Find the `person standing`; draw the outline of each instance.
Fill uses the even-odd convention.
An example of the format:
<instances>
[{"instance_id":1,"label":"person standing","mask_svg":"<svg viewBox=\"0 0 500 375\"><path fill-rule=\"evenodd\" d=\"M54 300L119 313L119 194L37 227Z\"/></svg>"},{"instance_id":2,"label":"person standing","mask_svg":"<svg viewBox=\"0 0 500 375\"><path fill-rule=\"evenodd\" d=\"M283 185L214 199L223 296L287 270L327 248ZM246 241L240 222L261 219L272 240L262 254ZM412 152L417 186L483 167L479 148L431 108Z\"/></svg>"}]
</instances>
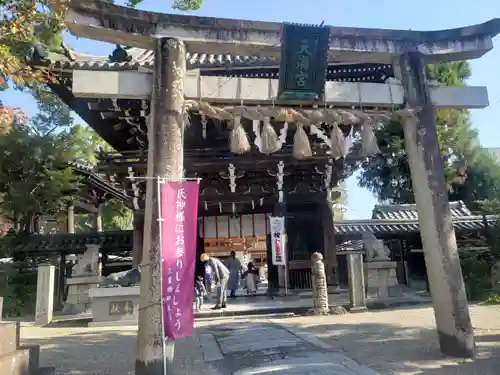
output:
<instances>
[{"instance_id":1,"label":"person standing","mask_svg":"<svg viewBox=\"0 0 500 375\"><path fill-rule=\"evenodd\" d=\"M240 283L240 279L242 271L242 266L240 260L236 257L236 253L233 251L231 251L230 256L228 263L229 273L230 271L228 288L230 292L230 298L236 298L236 292L239 287Z\"/></svg>"},{"instance_id":2,"label":"person standing","mask_svg":"<svg viewBox=\"0 0 500 375\"><path fill-rule=\"evenodd\" d=\"M248 295L255 296L257 291L258 279L259 281L258 271L254 265L253 262L249 262L248 265L247 270L243 273L242 278L245 282L245 285L247 292Z\"/></svg>"},{"instance_id":3,"label":"person standing","mask_svg":"<svg viewBox=\"0 0 500 375\"><path fill-rule=\"evenodd\" d=\"M207 292L207 294L211 294L212 292L212 269L210 265L206 263L205 268L205 285Z\"/></svg>"},{"instance_id":4,"label":"person standing","mask_svg":"<svg viewBox=\"0 0 500 375\"><path fill-rule=\"evenodd\" d=\"M227 306L227 290L230 272L220 259L212 257L205 253L200 256L200 260L211 267L212 271L212 278L218 287L217 290L217 301L216 305L211 310L216 310L228 307Z\"/></svg>"}]
</instances>

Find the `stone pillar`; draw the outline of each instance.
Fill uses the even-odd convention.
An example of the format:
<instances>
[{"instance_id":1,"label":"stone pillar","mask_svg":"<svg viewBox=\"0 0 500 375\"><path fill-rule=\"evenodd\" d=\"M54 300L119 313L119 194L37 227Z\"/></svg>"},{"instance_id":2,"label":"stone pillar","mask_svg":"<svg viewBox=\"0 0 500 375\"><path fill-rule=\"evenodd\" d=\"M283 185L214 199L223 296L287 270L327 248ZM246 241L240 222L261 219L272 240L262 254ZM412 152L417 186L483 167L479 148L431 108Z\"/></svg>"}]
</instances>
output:
<instances>
[{"instance_id":1,"label":"stone pillar","mask_svg":"<svg viewBox=\"0 0 500 375\"><path fill-rule=\"evenodd\" d=\"M347 253L348 282L350 305L350 312L357 312L366 311L366 296L363 263L363 253Z\"/></svg>"},{"instance_id":2,"label":"stone pillar","mask_svg":"<svg viewBox=\"0 0 500 375\"><path fill-rule=\"evenodd\" d=\"M86 245L87 250L82 254L78 255L77 262L72 271L72 277L67 279L66 282L68 286L68 293L63 310L66 313L75 314L87 312L92 304L88 294L89 290L97 286L103 279L103 277L99 275L99 259L100 245L93 244L91 245Z\"/></svg>"},{"instance_id":3,"label":"stone pillar","mask_svg":"<svg viewBox=\"0 0 500 375\"><path fill-rule=\"evenodd\" d=\"M134 268L140 265L142 258L143 243L144 225L144 211L134 211L133 222L133 247L132 258L133 258L132 262Z\"/></svg>"},{"instance_id":4,"label":"stone pillar","mask_svg":"<svg viewBox=\"0 0 500 375\"><path fill-rule=\"evenodd\" d=\"M402 55L399 60L399 67L407 105L410 109L419 109L418 115L412 115L411 111L402 117L406 150L408 155L413 187L418 214L426 265L428 273L441 352L446 355L467 358L475 357L476 351L474 336L469 311L448 199L448 191L444 175L444 166L439 147L436 130L435 115L426 80L425 65L420 52L409 52Z\"/></svg>"},{"instance_id":5,"label":"stone pillar","mask_svg":"<svg viewBox=\"0 0 500 375\"><path fill-rule=\"evenodd\" d=\"M186 71L185 45L182 41L171 38L160 38L155 41L154 83L151 113L151 117L148 128L148 160L147 175L151 177L159 177L174 181L180 180L183 176L183 147L182 138L183 128L184 78ZM143 256L140 291L141 291L137 348L137 355L135 369L135 375L153 375L162 374L166 367L168 373L172 372L170 367L173 360L174 342L169 340L164 351L163 344L160 273L161 269L160 263L161 259L159 237L158 206L159 200L157 185L157 181L153 179L148 179L146 193Z\"/></svg>"},{"instance_id":6,"label":"stone pillar","mask_svg":"<svg viewBox=\"0 0 500 375\"><path fill-rule=\"evenodd\" d=\"M75 224L74 211L74 207L72 204L67 206L67 232L73 234L75 233Z\"/></svg>"},{"instance_id":7,"label":"stone pillar","mask_svg":"<svg viewBox=\"0 0 500 375\"><path fill-rule=\"evenodd\" d=\"M102 204L98 204L96 208L97 208L97 212L93 214L93 228L95 232L101 232L103 231L102 224Z\"/></svg>"},{"instance_id":8,"label":"stone pillar","mask_svg":"<svg viewBox=\"0 0 500 375\"><path fill-rule=\"evenodd\" d=\"M325 315L329 313L328 291L325 270L325 266L323 262L323 255L318 252L312 254L311 260L312 262L311 268L312 278L313 302L313 308L310 312L316 315Z\"/></svg>"},{"instance_id":9,"label":"stone pillar","mask_svg":"<svg viewBox=\"0 0 500 375\"><path fill-rule=\"evenodd\" d=\"M47 325L52 321L53 315L54 296L55 278L55 266L49 265L42 265L38 267L36 301L35 324L39 326Z\"/></svg>"},{"instance_id":10,"label":"stone pillar","mask_svg":"<svg viewBox=\"0 0 500 375\"><path fill-rule=\"evenodd\" d=\"M338 287L338 275L336 271L337 267L336 250L334 231L334 214L332 208L332 203L326 199L321 208L323 228L324 248L324 255L325 261L324 261L328 286Z\"/></svg>"}]
</instances>

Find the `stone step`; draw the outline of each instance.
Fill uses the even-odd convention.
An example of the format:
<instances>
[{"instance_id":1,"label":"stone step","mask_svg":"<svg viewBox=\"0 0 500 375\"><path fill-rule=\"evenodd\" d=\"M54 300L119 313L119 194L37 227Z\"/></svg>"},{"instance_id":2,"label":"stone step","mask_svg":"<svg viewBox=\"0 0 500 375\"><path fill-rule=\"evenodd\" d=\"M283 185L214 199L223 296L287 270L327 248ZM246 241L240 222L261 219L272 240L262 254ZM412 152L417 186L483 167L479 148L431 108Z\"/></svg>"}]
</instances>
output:
<instances>
[{"instance_id":1,"label":"stone step","mask_svg":"<svg viewBox=\"0 0 500 375\"><path fill-rule=\"evenodd\" d=\"M12 353L5 355L0 355L0 363L1 375L37 375L39 372L39 346L27 346L19 349Z\"/></svg>"},{"instance_id":2,"label":"stone step","mask_svg":"<svg viewBox=\"0 0 500 375\"><path fill-rule=\"evenodd\" d=\"M0 322L0 357L15 352L19 345L19 322Z\"/></svg>"}]
</instances>

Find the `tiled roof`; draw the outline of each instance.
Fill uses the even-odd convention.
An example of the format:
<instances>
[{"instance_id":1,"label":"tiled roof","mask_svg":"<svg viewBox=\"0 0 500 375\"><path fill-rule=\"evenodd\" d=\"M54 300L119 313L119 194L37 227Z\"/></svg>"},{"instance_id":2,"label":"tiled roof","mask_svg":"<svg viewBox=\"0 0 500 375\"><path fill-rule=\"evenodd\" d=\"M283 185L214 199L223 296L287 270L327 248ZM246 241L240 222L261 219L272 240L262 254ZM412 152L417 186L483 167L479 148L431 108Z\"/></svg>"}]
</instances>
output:
<instances>
[{"instance_id":1,"label":"tiled roof","mask_svg":"<svg viewBox=\"0 0 500 375\"><path fill-rule=\"evenodd\" d=\"M153 69L154 59L154 53L150 50L146 50L134 47L126 50L131 59L129 62L110 62L109 56L95 56L83 54L73 54L73 61L64 55L52 53L48 53L47 60L52 61L54 68L67 69L96 70L134 70L140 67L149 69ZM242 56L188 53L186 55L187 67L191 69L205 69L230 68L236 70L239 68L279 68L280 60L276 58L272 58L263 56ZM374 64L360 64L360 68L352 67L356 63L338 62L331 62L328 70L328 74L347 74L359 72L367 75L379 73L386 69L391 68L390 65ZM265 78L276 78L277 72L273 71L263 73ZM336 64L339 68L335 69Z\"/></svg>"},{"instance_id":2,"label":"tiled roof","mask_svg":"<svg viewBox=\"0 0 500 375\"><path fill-rule=\"evenodd\" d=\"M93 171L91 164L82 163L78 161L70 162L70 166L75 174L80 175L86 178L86 182L91 185L98 188L104 192L108 193L110 195L114 198L120 200L126 204L131 202L132 198L128 196L125 192L117 188L103 178L98 174Z\"/></svg>"},{"instance_id":3,"label":"tiled roof","mask_svg":"<svg viewBox=\"0 0 500 375\"><path fill-rule=\"evenodd\" d=\"M48 53L48 60L54 63L54 67L77 69L87 69L120 70L137 69L138 67L153 68L154 60L154 51L137 48L131 48L126 51L132 60L128 62L110 62L109 56L96 56L84 54L73 54L73 61L66 56L60 54ZM252 67L279 66L279 60L274 58L251 56L242 56L222 55L191 53L187 52L186 57L188 67L194 69L198 68L237 67Z\"/></svg>"},{"instance_id":4,"label":"tiled roof","mask_svg":"<svg viewBox=\"0 0 500 375\"><path fill-rule=\"evenodd\" d=\"M118 231L107 231L101 232L69 234L70 233L60 233L48 235L31 235L23 239L4 237L1 241L14 241L18 242L14 247L14 253L24 253L39 254L59 252L70 253L83 253L86 249L86 245L96 244L101 245L101 249L106 250L132 250L132 231Z\"/></svg>"},{"instance_id":5,"label":"tiled roof","mask_svg":"<svg viewBox=\"0 0 500 375\"><path fill-rule=\"evenodd\" d=\"M335 222L335 233L338 235L360 235L366 232L371 232L376 235L380 235L414 233L420 233L418 219L367 219L365 220L345 220ZM454 217L453 220L454 227L456 231L466 231L479 230L484 228L483 219L481 216L470 216L466 217ZM496 222L497 218L489 215L486 220L492 225Z\"/></svg>"},{"instance_id":6,"label":"tiled roof","mask_svg":"<svg viewBox=\"0 0 500 375\"><path fill-rule=\"evenodd\" d=\"M373 210L372 219L379 219L386 220L384 219L397 220L418 220L418 216L416 206L415 204L403 204L399 205L376 205ZM450 202L450 207L451 213L453 218L459 218L473 216L473 214L466 206L461 200L456 202Z\"/></svg>"}]
</instances>

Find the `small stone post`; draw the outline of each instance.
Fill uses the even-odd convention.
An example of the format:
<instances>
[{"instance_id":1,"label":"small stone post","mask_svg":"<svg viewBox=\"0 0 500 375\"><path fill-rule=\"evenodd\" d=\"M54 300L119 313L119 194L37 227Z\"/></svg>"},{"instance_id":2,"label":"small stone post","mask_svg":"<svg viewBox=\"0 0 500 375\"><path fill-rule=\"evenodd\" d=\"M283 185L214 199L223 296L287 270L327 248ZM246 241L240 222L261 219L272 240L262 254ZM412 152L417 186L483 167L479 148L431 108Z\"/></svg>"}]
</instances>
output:
<instances>
[{"instance_id":1,"label":"small stone post","mask_svg":"<svg viewBox=\"0 0 500 375\"><path fill-rule=\"evenodd\" d=\"M103 231L102 224L102 204L98 204L96 207L97 211L94 213L93 218L93 228L95 232L101 232Z\"/></svg>"},{"instance_id":2,"label":"small stone post","mask_svg":"<svg viewBox=\"0 0 500 375\"><path fill-rule=\"evenodd\" d=\"M366 299L364 275L363 264L363 253L349 253L347 256L348 280L349 285L350 311L353 312L359 312L366 311Z\"/></svg>"},{"instance_id":3,"label":"small stone post","mask_svg":"<svg viewBox=\"0 0 500 375\"><path fill-rule=\"evenodd\" d=\"M467 358L474 358L476 353L474 334L469 311L454 229L448 201L448 190L444 175L444 163L440 151L436 130L435 115L426 78L425 64L421 52L409 52L402 55L396 63L396 73L400 75L404 89L405 101L409 109L417 110L418 114L407 113L402 119L406 152L407 152L418 215L426 266L428 274L441 352L449 356Z\"/></svg>"},{"instance_id":4,"label":"small stone post","mask_svg":"<svg viewBox=\"0 0 500 375\"><path fill-rule=\"evenodd\" d=\"M36 302L35 325L41 326L49 324L52 320L53 316L54 294L55 282L55 266L51 265L42 265L38 267L37 284Z\"/></svg>"},{"instance_id":5,"label":"small stone post","mask_svg":"<svg viewBox=\"0 0 500 375\"><path fill-rule=\"evenodd\" d=\"M75 232L75 224L74 209L74 205L70 204L72 205L68 205L67 210L67 233L74 234Z\"/></svg>"},{"instance_id":6,"label":"small stone post","mask_svg":"<svg viewBox=\"0 0 500 375\"><path fill-rule=\"evenodd\" d=\"M328 291L327 286L327 282L324 263L323 262L323 255L318 252L313 253L311 258L312 262L311 268L312 276L313 304L313 309L310 311L315 315L325 315L329 314Z\"/></svg>"}]
</instances>

